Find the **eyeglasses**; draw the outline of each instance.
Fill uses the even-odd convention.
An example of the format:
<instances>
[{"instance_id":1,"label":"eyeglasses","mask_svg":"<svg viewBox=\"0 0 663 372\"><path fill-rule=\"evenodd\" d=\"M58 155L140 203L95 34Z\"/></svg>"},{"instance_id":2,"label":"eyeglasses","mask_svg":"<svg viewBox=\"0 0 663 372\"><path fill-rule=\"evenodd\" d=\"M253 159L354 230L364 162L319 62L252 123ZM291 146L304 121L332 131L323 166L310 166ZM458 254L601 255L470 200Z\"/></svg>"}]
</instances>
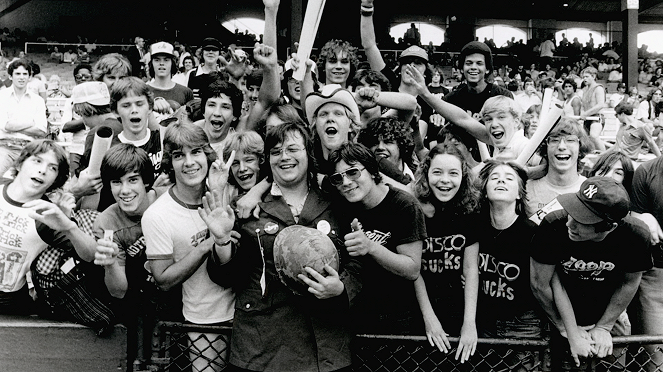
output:
<instances>
[{"instance_id":1,"label":"eyeglasses","mask_svg":"<svg viewBox=\"0 0 663 372\"><path fill-rule=\"evenodd\" d=\"M328 177L332 185L338 186L343 184L343 178L346 177L351 181L357 180L361 175L361 173L365 168L361 168L352 167L342 172L338 172Z\"/></svg>"},{"instance_id":2,"label":"eyeglasses","mask_svg":"<svg viewBox=\"0 0 663 372\"><path fill-rule=\"evenodd\" d=\"M294 147L296 146L292 146L284 148L280 148L270 149L269 153L271 157L279 157L284 153L289 154L287 155L292 156L301 151L305 149L304 148Z\"/></svg>"},{"instance_id":3,"label":"eyeglasses","mask_svg":"<svg viewBox=\"0 0 663 372\"><path fill-rule=\"evenodd\" d=\"M562 140L564 140L566 144L578 144L579 140L578 136L574 135L567 135L565 136L552 136L547 138L546 140L548 145L555 146L559 145L560 144Z\"/></svg>"}]
</instances>

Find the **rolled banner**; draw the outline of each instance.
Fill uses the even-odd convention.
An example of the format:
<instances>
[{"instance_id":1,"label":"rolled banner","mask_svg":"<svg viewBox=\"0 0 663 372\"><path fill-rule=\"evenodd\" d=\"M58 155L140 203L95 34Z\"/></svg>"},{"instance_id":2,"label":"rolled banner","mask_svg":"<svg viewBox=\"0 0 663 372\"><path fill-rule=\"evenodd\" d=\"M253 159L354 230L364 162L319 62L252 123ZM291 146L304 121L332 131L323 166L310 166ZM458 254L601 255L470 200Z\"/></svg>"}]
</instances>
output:
<instances>
[{"instance_id":1,"label":"rolled banner","mask_svg":"<svg viewBox=\"0 0 663 372\"><path fill-rule=\"evenodd\" d=\"M110 127L102 126L96 131L91 150L90 158L87 172L92 176L99 176L101 164L103 157L110 147L113 135L113 131Z\"/></svg>"},{"instance_id":2,"label":"rolled banner","mask_svg":"<svg viewBox=\"0 0 663 372\"><path fill-rule=\"evenodd\" d=\"M293 78L302 82L306 70L305 65L306 61L310 56L310 52L311 52L323 11L326 0L309 0L307 7L300 37L297 55L302 66L293 73Z\"/></svg>"},{"instance_id":3,"label":"rolled banner","mask_svg":"<svg viewBox=\"0 0 663 372\"><path fill-rule=\"evenodd\" d=\"M558 100L552 100L551 104L551 108L543 117L536 130L521 153L517 158L516 162L522 165L525 165L555 125L559 120L563 111L563 102Z\"/></svg>"}]
</instances>

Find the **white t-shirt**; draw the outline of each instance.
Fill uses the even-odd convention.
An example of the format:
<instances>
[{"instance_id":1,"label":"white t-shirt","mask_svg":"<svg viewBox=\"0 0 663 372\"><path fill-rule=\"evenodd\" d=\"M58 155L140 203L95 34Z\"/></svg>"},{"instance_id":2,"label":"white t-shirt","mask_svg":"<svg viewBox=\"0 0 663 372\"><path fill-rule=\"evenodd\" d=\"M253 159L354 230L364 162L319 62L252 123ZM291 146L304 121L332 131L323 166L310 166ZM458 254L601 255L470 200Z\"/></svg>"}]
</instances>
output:
<instances>
[{"instance_id":1,"label":"white t-shirt","mask_svg":"<svg viewBox=\"0 0 663 372\"><path fill-rule=\"evenodd\" d=\"M545 177L535 180L528 180L526 187L528 201L526 210L528 218L559 195L567 193L574 193L579 191L581 184L586 178L583 176L579 176L575 182L569 185L563 186L557 186L550 183L547 177Z\"/></svg>"},{"instance_id":2,"label":"white t-shirt","mask_svg":"<svg viewBox=\"0 0 663 372\"><path fill-rule=\"evenodd\" d=\"M199 215L197 209L202 205L188 206L173 195L171 188L154 202L145 212L142 219L142 227L146 242L146 253L148 260L172 259L176 262L180 261L191 251L200 244L212 245L214 242L205 223ZM183 304L183 314L186 320L198 324L208 324L228 321L234 318L234 305L235 297L231 288L224 288L211 281L207 271L207 260L205 260L189 278L182 284Z\"/></svg>"}]
</instances>

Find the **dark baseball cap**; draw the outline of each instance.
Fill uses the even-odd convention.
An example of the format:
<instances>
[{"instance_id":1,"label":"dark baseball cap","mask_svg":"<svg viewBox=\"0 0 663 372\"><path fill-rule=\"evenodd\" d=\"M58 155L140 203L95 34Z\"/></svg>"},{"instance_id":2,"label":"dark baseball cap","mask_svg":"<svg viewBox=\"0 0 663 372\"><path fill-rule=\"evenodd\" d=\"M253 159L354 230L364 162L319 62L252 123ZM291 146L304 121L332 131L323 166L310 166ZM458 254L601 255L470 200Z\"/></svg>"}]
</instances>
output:
<instances>
[{"instance_id":1,"label":"dark baseball cap","mask_svg":"<svg viewBox=\"0 0 663 372\"><path fill-rule=\"evenodd\" d=\"M213 38L204 38L202 42L201 46L203 50L207 49L207 50L211 49L215 49L220 51L222 49L222 45L221 44L217 39Z\"/></svg>"},{"instance_id":2,"label":"dark baseball cap","mask_svg":"<svg viewBox=\"0 0 663 372\"><path fill-rule=\"evenodd\" d=\"M627 192L623 186L612 178L606 177L591 177L583 182L578 192L565 194L558 196L557 200L572 218L580 223L589 225L598 223L603 221L614 222L619 222L628 214L630 206L630 200Z\"/></svg>"}]
</instances>

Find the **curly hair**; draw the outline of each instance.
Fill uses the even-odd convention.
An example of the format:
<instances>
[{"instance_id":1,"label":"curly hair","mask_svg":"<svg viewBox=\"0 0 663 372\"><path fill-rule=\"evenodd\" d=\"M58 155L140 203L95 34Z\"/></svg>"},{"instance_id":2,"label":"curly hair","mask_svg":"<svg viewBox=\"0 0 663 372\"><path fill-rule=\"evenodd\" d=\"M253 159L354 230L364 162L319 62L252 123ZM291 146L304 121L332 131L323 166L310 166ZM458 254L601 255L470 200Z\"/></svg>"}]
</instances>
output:
<instances>
[{"instance_id":1,"label":"curly hair","mask_svg":"<svg viewBox=\"0 0 663 372\"><path fill-rule=\"evenodd\" d=\"M436 200L430 189L428 175L432 161L436 156L447 154L457 158L461 162L462 180L458 192L450 201L445 204L445 211L454 215L464 215L469 214L477 209L479 198L479 193L475 185L474 177L469 166L462 155L454 145L442 143L434 147L421 162L415 174L414 192L417 199L423 203L431 202L435 204Z\"/></svg>"},{"instance_id":2,"label":"curly hair","mask_svg":"<svg viewBox=\"0 0 663 372\"><path fill-rule=\"evenodd\" d=\"M319 81L326 83L325 70L325 65L328 59L336 58L338 51L347 53L346 55L350 62L350 72L348 81L351 81L357 69L359 62L357 55L357 48L351 45L349 42L337 39L333 39L326 42L320 51L317 63L319 74Z\"/></svg>"},{"instance_id":3,"label":"curly hair","mask_svg":"<svg viewBox=\"0 0 663 372\"><path fill-rule=\"evenodd\" d=\"M411 166L412 156L414 148L414 142L411 134L406 124L393 117L378 117L373 119L367 124L366 128L360 131L357 141L370 149L374 146L378 145L380 141L389 142L393 142L397 144L400 154L401 160Z\"/></svg>"},{"instance_id":4,"label":"curly hair","mask_svg":"<svg viewBox=\"0 0 663 372\"><path fill-rule=\"evenodd\" d=\"M498 166L506 166L512 168L518 176L518 194L519 198L516 201L516 205L515 210L517 215L525 215L526 212L527 198L526 184L528 179L527 172L521 165L513 161L507 161L491 159L487 161L485 166L481 169L478 180L478 185L480 192L480 202L482 206L482 209L489 207L489 201L487 195L487 184L491 174Z\"/></svg>"}]
</instances>

